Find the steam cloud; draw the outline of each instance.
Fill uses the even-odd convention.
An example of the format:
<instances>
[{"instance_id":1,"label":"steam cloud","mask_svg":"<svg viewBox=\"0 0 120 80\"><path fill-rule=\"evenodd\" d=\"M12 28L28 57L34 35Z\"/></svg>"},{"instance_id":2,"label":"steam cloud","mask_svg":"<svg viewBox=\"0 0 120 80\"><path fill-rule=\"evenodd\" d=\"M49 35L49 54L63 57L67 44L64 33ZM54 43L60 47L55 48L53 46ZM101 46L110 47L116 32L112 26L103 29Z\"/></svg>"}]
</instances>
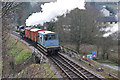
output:
<instances>
[{"instance_id":1,"label":"steam cloud","mask_svg":"<svg viewBox=\"0 0 120 80\"><path fill-rule=\"evenodd\" d=\"M48 22L49 22L53 19L54 19L58 16L60 16L69 12L72 10L74 10L76 8L81 9L85 9L84 5L85 7L85 0L57 0L57 2L54 2L46 3L43 5L41 5L42 9L43 12L38 12L34 13L30 16L29 16L27 20L26 18L26 24L27 26L38 25L38 24L43 25L43 23Z\"/></svg>"}]
</instances>

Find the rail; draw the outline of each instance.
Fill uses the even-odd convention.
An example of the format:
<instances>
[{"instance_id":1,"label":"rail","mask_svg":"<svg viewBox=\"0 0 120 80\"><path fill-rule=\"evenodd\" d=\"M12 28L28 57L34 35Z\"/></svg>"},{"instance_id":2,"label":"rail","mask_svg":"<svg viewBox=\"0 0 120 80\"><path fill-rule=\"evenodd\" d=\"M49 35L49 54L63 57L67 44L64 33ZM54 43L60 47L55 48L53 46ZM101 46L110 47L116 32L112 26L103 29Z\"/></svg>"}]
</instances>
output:
<instances>
[{"instance_id":1,"label":"rail","mask_svg":"<svg viewBox=\"0 0 120 80\"><path fill-rule=\"evenodd\" d=\"M95 69L97 69L101 67L102 69L102 65L93 60L86 58L82 59L81 60L81 61L89 65L90 63L90 67L91 66ZM109 73L108 71L104 70L104 74L105 73L110 76L114 78L115 79L120 79L113 73ZM97 65L96 66L96 64L97 64ZM100 66L97 66L98 65Z\"/></svg>"},{"instance_id":2,"label":"rail","mask_svg":"<svg viewBox=\"0 0 120 80\"><path fill-rule=\"evenodd\" d=\"M71 79L76 78L80 78L86 80L93 79L102 80L101 77L97 76L94 74L90 72L84 68L75 63L62 55L59 53L59 55L55 56L51 56L50 58L63 72Z\"/></svg>"}]
</instances>

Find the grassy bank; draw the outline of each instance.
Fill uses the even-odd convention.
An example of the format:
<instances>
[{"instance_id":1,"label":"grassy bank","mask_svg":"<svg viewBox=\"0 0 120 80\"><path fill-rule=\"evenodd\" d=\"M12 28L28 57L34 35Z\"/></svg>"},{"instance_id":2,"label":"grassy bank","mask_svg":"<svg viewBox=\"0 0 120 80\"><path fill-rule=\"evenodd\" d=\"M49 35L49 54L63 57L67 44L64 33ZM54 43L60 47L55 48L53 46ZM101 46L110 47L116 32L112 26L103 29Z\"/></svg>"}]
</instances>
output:
<instances>
[{"instance_id":1,"label":"grassy bank","mask_svg":"<svg viewBox=\"0 0 120 80\"><path fill-rule=\"evenodd\" d=\"M21 72L17 73L14 72L16 72L16 68L14 71L13 69L13 73L16 73L15 74L14 79L15 78L47 78L47 79L44 80L48 80L48 78L52 78L56 78L56 76L55 76L53 71L50 69L50 65L48 63L36 64L33 63L29 65L26 65L26 68L24 64L23 68L24 67L23 69L21 65L21 71L20 69ZM20 65L24 63L28 58L32 56L32 52L33 52L30 48L26 47L28 46L22 42L18 41L16 38L12 37L9 38L9 44L8 42L9 51L8 51L10 58L11 56L14 60L14 64L19 66ZM16 67L19 69L20 67Z\"/></svg>"},{"instance_id":2,"label":"grassy bank","mask_svg":"<svg viewBox=\"0 0 120 80\"><path fill-rule=\"evenodd\" d=\"M55 77L53 70L52 72L48 63L44 63L40 64L32 64L24 69L13 78L45 78L42 80L49 80L49 78L56 78L56 75Z\"/></svg>"},{"instance_id":3,"label":"grassy bank","mask_svg":"<svg viewBox=\"0 0 120 80\"><path fill-rule=\"evenodd\" d=\"M10 56L14 58L14 63L17 64L21 64L32 55L32 50L26 46L27 45L19 41L13 37L10 37L9 40L8 46L9 48L9 52L8 50L9 56Z\"/></svg>"},{"instance_id":4,"label":"grassy bank","mask_svg":"<svg viewBox=\"0 0 120 80\"><path fill-rule=\"evenodd\" d=\"M110 61L108 60L98 60L96 61L102 64L105 64L118 66L118 64Z\"/></svg>"},{"instance_id":5,"label":"grassy bank","mask_svg":"<svg viewBox=\"0 0 120 80\"><path fill-rule=\"evenodd\" d=\"M53 77L51 78L56 78L56 76L55 76L53 71L51 71L50 66L48 63L44 63L43 65L42 63L42 67L46 70L47 70L48 73L47 73L45 77L49 78ZM49 75L48 77L46 76Z\"/></svg>"},{"instance_id":6,"label":"grassy bank","mask_svg":"<svg viewBox=\"0 0 120 80\"><path fill-rule=\"evenodd\" d=\"M108 51L108 57L110 58L107 59L107 54L105 54L104 59L103 61L103 59L101 47L99 50L97 54L97 58L100 60L98 61L102 63L102 62L107 60L111 62L110 63L110 64L114 64L117 65L119 57L118 56L118 46L116 45L117 46L112 46ZM79 52L80 50L80 55L83 56L81 55L87 56L88 54L92 54L92 52L97 52L97 46L93 45L85 44L81 44L80 47ZM61 45L63 45L65 47L69 48L73 50L76 50L76 48L75 44L69 43L63 43L65 44L61 43ZM111 52L110 50L112 49L115 50ZM108 64L109 64L109 63L108 62Z\"/></svg>"}]
</instances>

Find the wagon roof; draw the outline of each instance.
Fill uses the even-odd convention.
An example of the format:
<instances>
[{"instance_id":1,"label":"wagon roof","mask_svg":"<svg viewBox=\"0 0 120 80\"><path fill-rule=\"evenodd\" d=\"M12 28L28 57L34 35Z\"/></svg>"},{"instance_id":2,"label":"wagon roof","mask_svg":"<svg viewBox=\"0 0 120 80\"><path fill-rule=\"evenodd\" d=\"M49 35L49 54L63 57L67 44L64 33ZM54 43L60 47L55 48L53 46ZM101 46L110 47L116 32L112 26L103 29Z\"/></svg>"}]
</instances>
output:
<instances>
[{"instance_id":1,"label":"wagon roof","mask_svg":"<svg viewBox=\"0 0 120 80\"><path fill-rule=\"evenodd\" d=\"M37 31L42 29L34 28L29 31Z\"/></svg>"},{"instance_id":2,"label":"wagon roof","mask_svg":"<svg viewBox=\"0 0 120 80\"><path fill-rule=\"evenodd\" d=\"M54 33L56 32L46 31L39 31L38 33L45 34Z\"/></svg>"},{"instance_id":3,"label":"wagon roof","mask_svg":"<svg viewBox=\"0 0 120 80\"><path fill-rule=\"evenodd\" d=\"M28 30L32 28L30 27L26 27L28 28L24 28Z\"/></svg>"}]
</instances>

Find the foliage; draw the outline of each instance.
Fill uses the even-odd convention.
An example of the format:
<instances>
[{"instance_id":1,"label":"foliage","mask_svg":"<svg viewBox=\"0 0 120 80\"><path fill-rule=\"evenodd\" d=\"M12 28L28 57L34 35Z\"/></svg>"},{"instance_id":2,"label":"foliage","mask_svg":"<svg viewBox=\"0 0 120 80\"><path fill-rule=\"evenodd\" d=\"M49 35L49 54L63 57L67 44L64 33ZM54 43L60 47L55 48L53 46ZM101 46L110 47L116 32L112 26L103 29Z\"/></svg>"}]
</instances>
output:
<instances>
[{"instance_id":1,"label":"foliage","mask_svg":"<svg viewBox=\"0 0 120 80\"><path fill-rule=\"evenodd\" d=\"M56 75L55 77L54 73L50 68L49 64L47 63L42 63L41 65L39 64L33 64L29 66L24 69L13 78L45 78L45 80L48 80L50 78L56 78Z\"/></svg>"},{"instance_id":2,"label":"foliage","mask_svg":"<svg viewBox=\"0 0 120 80\"><path fill-rule=\"evenodd\" d=\"M48 31L54 31L55 23L56 22L46 22L46 26Z\"/></svg>"},{"instance_id":3,"label":"foliage","mask_svg":"<svg viewBox=\"0 0 120 80\"><path fill-rule=\"evenodd\" d=\"M97 62L104 64L112 65L116 65L115 66L119 64L117 64L107 60L97 60Z\"/></svg>"}]
</instances>

